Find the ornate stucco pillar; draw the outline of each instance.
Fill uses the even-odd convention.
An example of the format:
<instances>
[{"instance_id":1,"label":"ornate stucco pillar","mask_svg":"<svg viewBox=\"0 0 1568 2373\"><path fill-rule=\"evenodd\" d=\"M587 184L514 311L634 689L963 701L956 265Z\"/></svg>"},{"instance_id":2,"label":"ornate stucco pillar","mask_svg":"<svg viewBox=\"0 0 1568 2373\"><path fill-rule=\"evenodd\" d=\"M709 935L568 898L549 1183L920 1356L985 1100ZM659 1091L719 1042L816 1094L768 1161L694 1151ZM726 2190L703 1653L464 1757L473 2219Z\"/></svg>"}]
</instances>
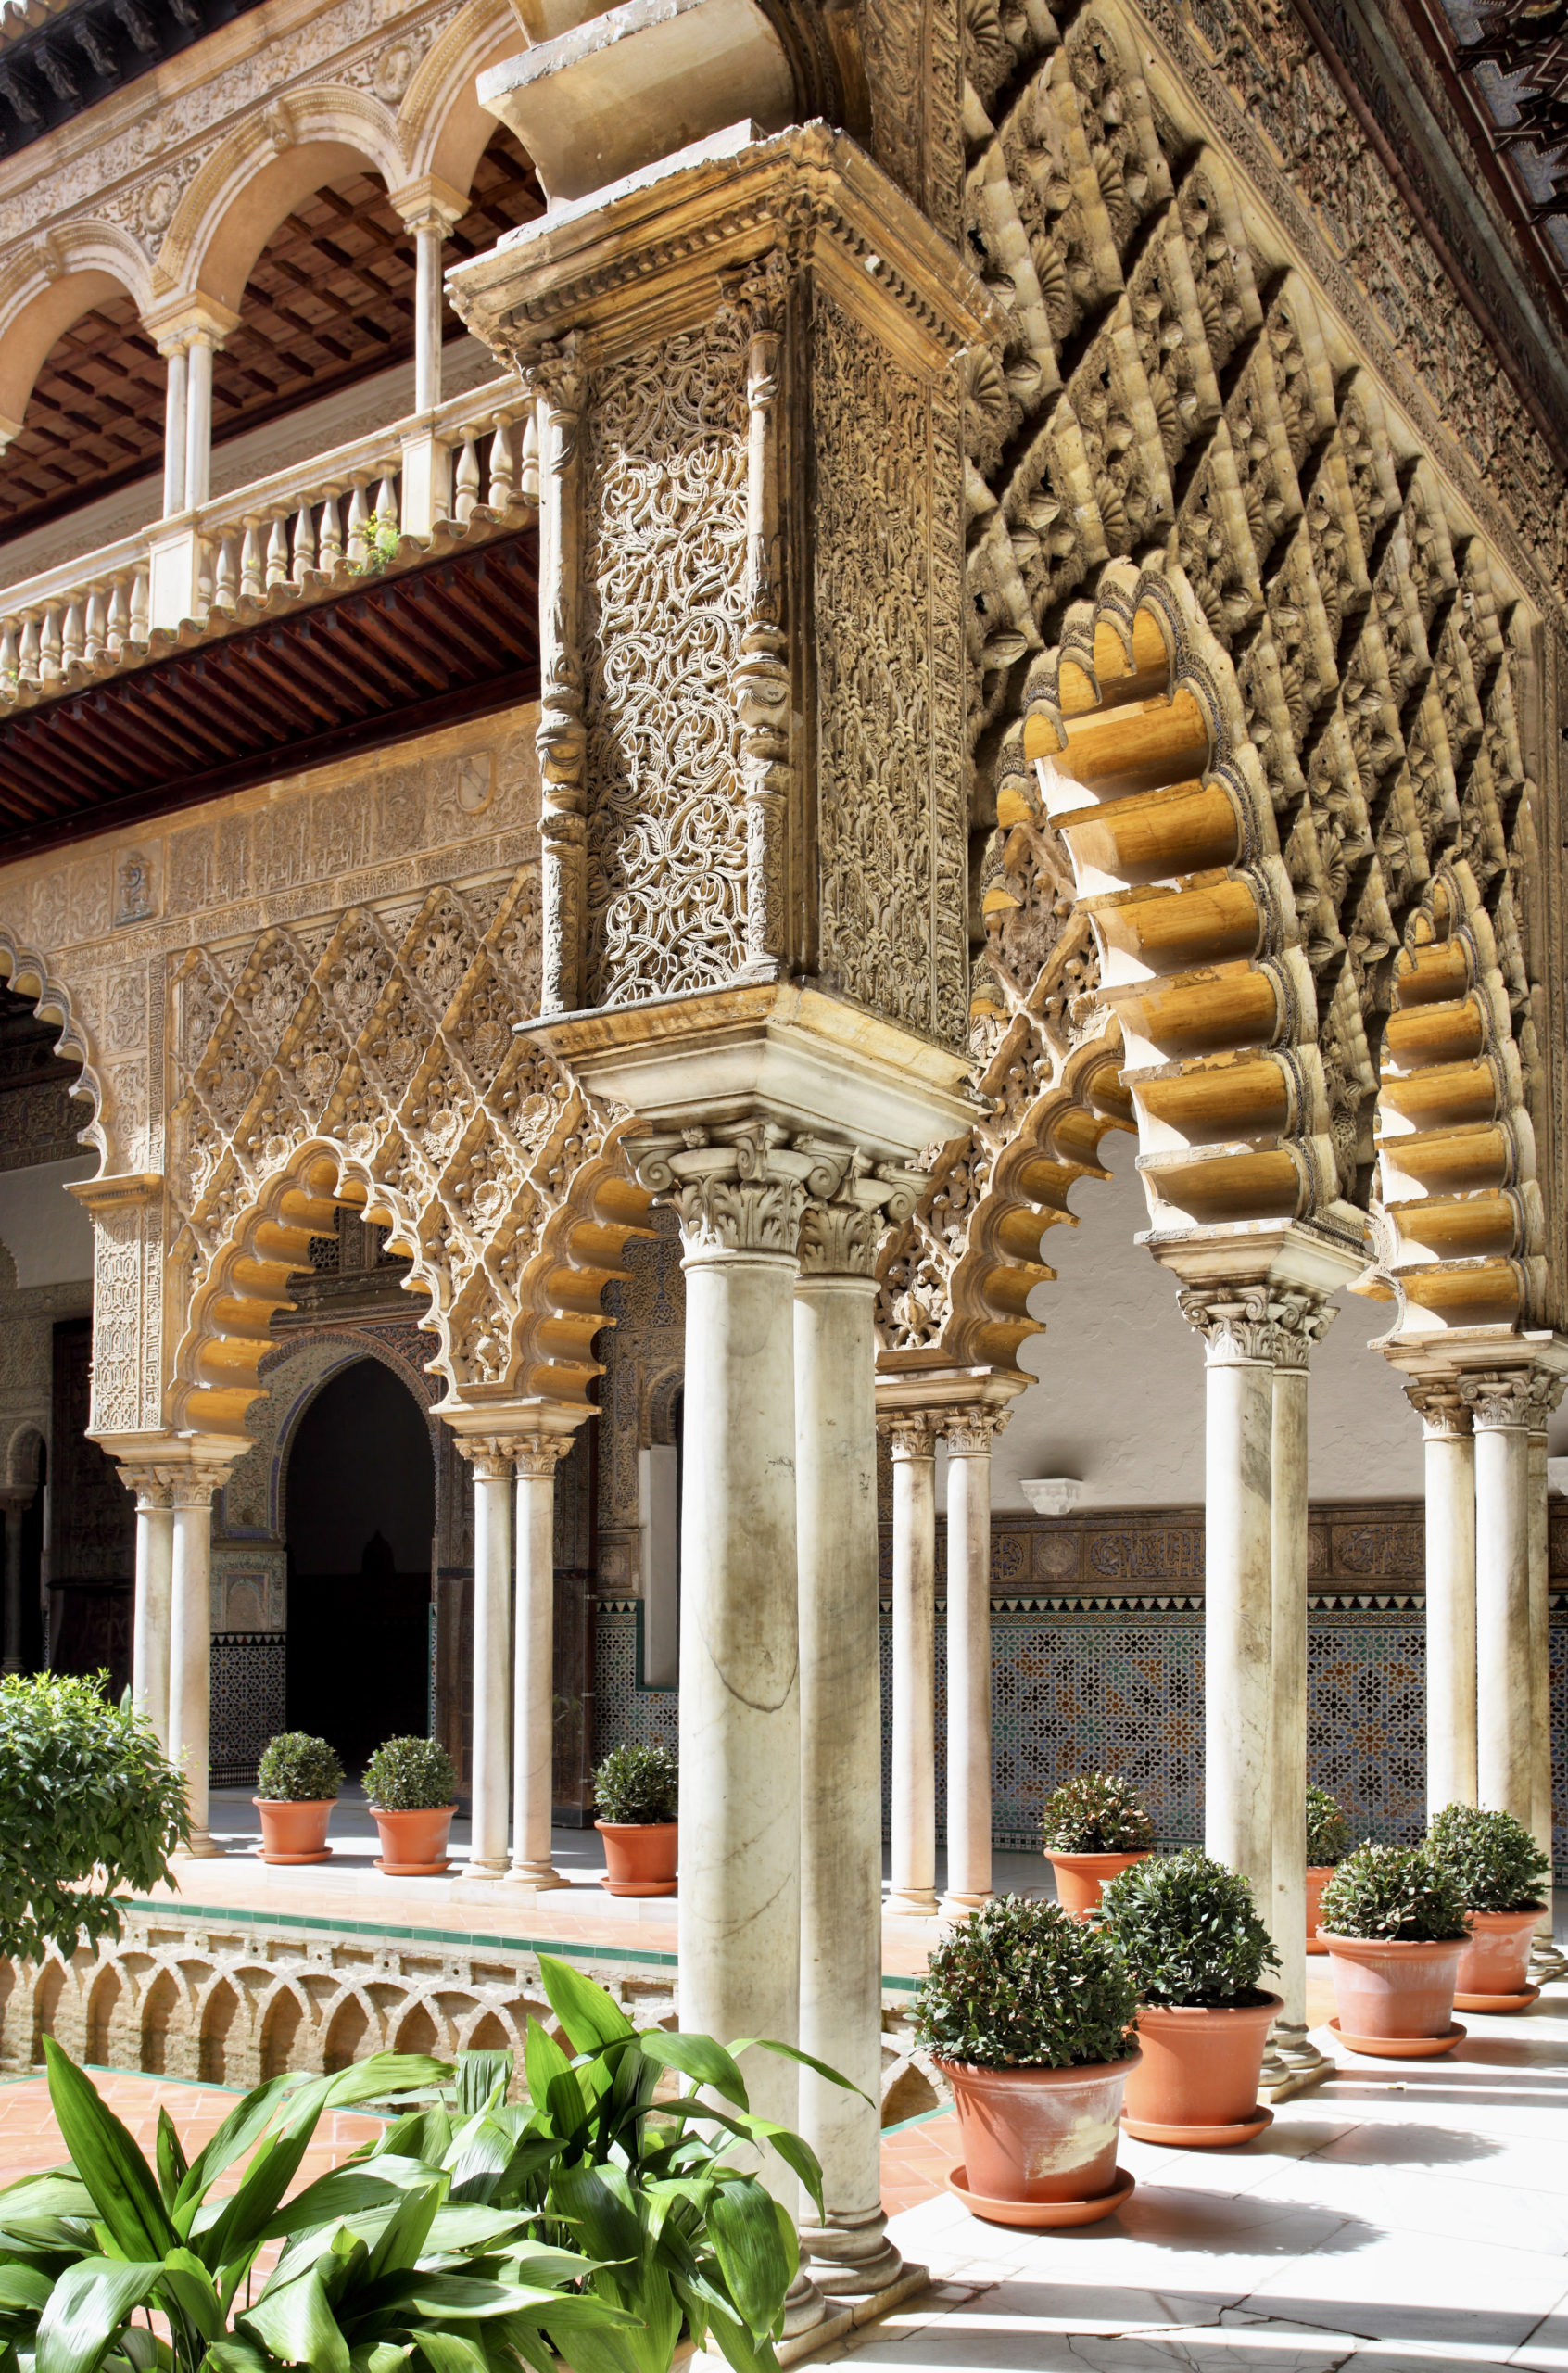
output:
<instances>
[{"instance_id":1,"label":"ornate stucco pillar","mask_svg":"<svg viewBox=\"0 0 1568 2373\"><path fill-rule=\"evenodd\" d=\"M1431 1819L1450 1803L1476 1804L1476 1529L1474 1439L1470 1408L1451 1376L1414 1380L1405 1390L1423 1425L1424 1465L1427 1818Z\"/></svg>"},{"instance_id":2,"label":"ornate stucco pillar","mask_svg":"<svg viewBox=\"0 0 1568 2373\"><path fill-rule=\"evenodd\" d=\"M946 1645L947 1723L946 1886L941 1910L948 1919L982 1906L992 1894L992 1664L990 1526L991 1455L993 1438L1006 1422L1006 1412L975 1407L943 1419L942 1437L948 1452Z\"/></svg>"},{"instance_id":3,"label":"ornate stucco pillar","mask_svg":"<svg viewBox=\"0 0 1568 2373\"><path fill-rule=\"evenodd\" d=\"M879 1641L876 1468L875 1255L890 1186L869 1178L865 1157L844 1157L829 1194L811 1196L803 1211L794 1310L796 1459L802 1751L800 2048L848 2077L859 2091L851 2094L803 2069L799 2080L799 2126L823 2164L826 2220L801 2229L820 2289L828 2293L881 2291L899 2278L904 2260L886 2236L879 2177L881 1817Z\"/></svg>"},{"instance_id":4,"label":"ornate stucco pillar","mask_svg":"<svg viewBox=\"0 0 1568 2373\"><path fill-rule=\"evenodd\" d=\"M553 1782L554 1506L556 1468L572 1445L570 1433L520 1437L515 1445L515 1567L512 1737L513 1801L511 1881L539 1890L567 1885L552 1865L551 1851Z\"/></svg>"},{"instance_id":5,"label":"ornate stucco pillar","mask_svg":"<svg viewBox=\"0 0 1568 2373\"><path fill-rule=\"evenodd\" d=\"M1308 1418L1310 1355L1336 1314L1326 1296L1301 1291L1283 1294L1271 1302L1273 1355L1271 1500L1271 1609L1272 1809L1269 1923L1280 1961L1275 1978L1283 2004L1272 2035L1272 2048L1287 2075L1323 2075L1332 2064L1310 2040L1306 2017L1305 1895L1306 1845L1305 1798L1308 1774L1309 1539Z\"/></svg>"},{"instance_id":6,"label":"ornate stucco pillar","mask_svg":"<svg viewBox=\"0 0 1568 2373\"><path fill-rule=\"evenodd\" d=\"M512 1504L515 1442L504 1435L459 1435L457 1447L472 1468L474 1494L473 1661L470 1873L476 1877L501 1879L508 1871L509 1734L512 1694L511 1605L512 1580Z\"/></svg>"},{"instance_id":7,"label":"ornate stucco pillar","mask_svg":"<svg viewBox=\"0 0 1568 2373\"><path fill-rule=\"evenodd\" d=\"M924 1917L936 1914L935 1717L935 1449L939 1421L932 1413L887 1414L880 1421L889 1443L892 1477L891 1873L889 1910Z\"/></svg>"}]
</instances>

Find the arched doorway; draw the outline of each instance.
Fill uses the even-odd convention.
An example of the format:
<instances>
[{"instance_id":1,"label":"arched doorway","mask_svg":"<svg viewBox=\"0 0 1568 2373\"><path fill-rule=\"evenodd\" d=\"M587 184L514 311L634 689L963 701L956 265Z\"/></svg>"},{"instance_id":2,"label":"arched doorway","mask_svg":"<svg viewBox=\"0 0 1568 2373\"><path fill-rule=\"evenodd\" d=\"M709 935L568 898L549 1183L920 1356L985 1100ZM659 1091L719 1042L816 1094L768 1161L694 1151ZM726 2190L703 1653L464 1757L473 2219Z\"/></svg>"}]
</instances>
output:
<instances>
[{"instance_id":1,"label":"arched doorway","mask_svg":"<svg viewBox=\"0 0 1568 2373\"><path fill-rule=\"evenodd\" d=\"M350 1771L358 1770L381 1739L428 1731L430 1567L434 1515L434 1464L425 1421L412 1394L382 1362L367 1357L336 1373L320 1391L298 1424L287 1455L284 1507L288 1557L287 1710L288 1725L329 1738Z\"/></svg>"}]
</instances>

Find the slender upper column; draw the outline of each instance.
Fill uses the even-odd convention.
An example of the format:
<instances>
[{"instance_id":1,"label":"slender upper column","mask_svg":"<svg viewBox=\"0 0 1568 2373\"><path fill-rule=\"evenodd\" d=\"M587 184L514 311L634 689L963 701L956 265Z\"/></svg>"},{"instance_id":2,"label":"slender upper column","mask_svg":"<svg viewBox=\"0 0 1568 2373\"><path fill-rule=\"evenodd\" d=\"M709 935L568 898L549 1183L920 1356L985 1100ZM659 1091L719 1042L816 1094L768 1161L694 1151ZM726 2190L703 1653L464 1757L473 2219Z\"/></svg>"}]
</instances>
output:
<instances>
[{"instance_id":1,"label":"slender upper column","mask_svg":"<svg viewBox=\"0 0 1568 2373\"><path fill-rule=\"evenodd\" d=\"M1206 1615L1205 1829L1207 1851L1247 1877L1260 1909L1272 1901L1273 1786L1271 1766L1273 1693L1271 1668L1272 1579L1271 1453L1273 1426L1274 1342L1266 1286L1216 1284L1180 1294L1182 1313L1203 1336L1206 1347Z\"/></svg>"},{"instance_id":2,"label":"slender upper column","mask_svg":"<svg viewBox=\"0 0 1568 2373\"><path fill-rule=\"evenodd\" d=\"M145 1716L167 1752L170 1732L171 1600L173 1542L172 1471L165 1466L121 1466L121 1478L135 1495L135 1565L133 1623L132 1686L133 1701Z\"/></svg>"},{"instance_id":3,"label":"slender upper column","mask_svg":"<svg viewBox=\"0 0 1568 2373\"><path fill-rule=\"evenodd\" d=\"M1443 1377L1413 1381L1405 1390L1423 1423L1425 1478L1426 1777L1429 1819L1451 1803L1477 1803L1475 1446L1470 1409L1454 1378Z\"/></svg>"},{"instance_id":4,"label":"slender upper column","mask_svg":"<svg viewBox=\"0 0 1568 2373\"><path fill-rule=\"evenodd\" d=\"M188 336L185 429L184 506L195 509L208 501L210 491L213 355L221 340L215 332L202 328L192 329Z\"/></svg>"},{"instance_id":5,"label":"slender upper column","mask_svg":"<svg viewBox=\"0 0 1568 2373\"><path fill-rule=\"evenodd\" d=\"M1562 1393L1562 1382L1551 1378L1545 1390L1539 1388L1532 1398L1527 1471L1528 1608L1528 1664L1531 1690L1530 1722L1530 1828L1537 1845L1550 1860L1552 1854L1552 1760L1550 1681L1549 1543L1547 1417ZM1542 1926L1550 1935L1549 1909Z\"/></svg>"},{"instance_id":6,"label":"slender upper column","mask_svg":"<svg viewBox=\"0 0 1568 2373\"><path fill-rule=\"evenodd\" d=\"M163 516L172 517L184 510L187 458L187 348L183 336L161 341L159 349L166 362L166 397L163 500Z\"/></svg>"},{"instance_id":7,"label":"slender upper column","mask_svg":"<svg viewBox=\"0 0 1568 2373\"><path fill-rule=\"evenodd\" d=\"M948 1452L946 1664L947 1669L947 1864L942 1912L950 1918L978 1908L989 1898L992 1891L992 1668L990 1536L991 1454L993 1438L1006 1423L1007 1412L976 1408L944 1418L942 1430Z\"/></svg>"},{"instance_id":8,"label":"slender upper column","mask_svg":"<svg viewBox=\"0 0 1568 2373\"><path fill-rule=\"evenodd\" d=\"M460 1437L457 1447L472 1466L474 1486L473 1690L470 1869L474 1876L500 1878L507 1871L512 1565L512 1491L515 1443L504 1437Z\"/></svg>"},{"instance_id":9,"label":"slender upper column","mask_svg":"<svg viewBox=\"0 0 1568 2373\"><path fill-rule=\"evenodd\" d=\"M1531 1686L1529 1665L1529 1445L1532 1391L1527 1369L1464 1375L1459 1388L1471 1411L1474 1428L1476 1617L1477 1793L1482 1807L1507 1811L1528 1826L1532 1815Z\"/></svg>"},{"instance_id":10,"label":"slender upper column","mask_svg":"<svg viewBox=\"0 0 1568 2373\"><path fill-rule=\"evenodd\" d=\"M1309 2037L1306 2014L1306 1832L1309 1566L1308 1415L1309 1356L1337 1314L1326 1296L1295 1290L1272 1300L1274 1369L1272 1393L1271 1517L1271 1647L1272 1680L1271 1746L1273 1806L1271 1839L1271 1887L1266 1914L1280 1962L1276 1977L1283 2006L1274 2027L1273 2045L1290 2073L1329 2065Z\"/></svg>"},{"instance_id":11,"label":"slender upper column","mask_svg":"<svg viewBox=\"0 0 1568 2373\"><path fill-rule=\"evenodd\" d=\"M856 2093L800 2071L799 2126L823 2164L826 2220L801 2229L821 2291L860 2293L885 2288L902 2273L902 2254L887 2240L880 2196L881 1953L880 1688L876 1461L874 1257L889 1188L866 1175L869 1163L849 1156L833 1194L805 1204L794 1306L797 1511L801 1682L802 1803L800 2049L848 2076Z\"/></svg>"},{"instance_id":12,"label":"slender upper column","mask_svg":"<svg viewBox=\"0 0 1568 2373\"><path fill-rule=\"evenodd\" d=\"M3 1647L0 1668L7 1674L23 1670L22 1643L23 1630L23 1583L21 1561L21 1530L23 1516L36 1495L37 1485L7 1486L0 1493L5 1523Z\"/></svg>"},{"instance_id":13,"label":"slender upper column","mask_svg":"<svg viewBox=\"0 0 1568 2373\"><path fill-rule=\"evenodd\" d=\"M935 1717L935 1449L939 1420L930 1414L888 1415L881 1422L889 1441L892 1474L891 1652L892 1667L890 1910L924 1916L936 1914Z\"/></svg>"},{"instance_id":14,"label":"slender upper column","mask_svg":"<svg viewBox=\"0 0 1568 2373\"><path fill-rule=\"evenodd\" d=\"M511 1880L539 1889L567 1885L552 1865L553 1735L554 1501L556 1466L571 1447L571 1435L539 1436L519 1440L515 1445L516 1471L512 1831Z\"/></svg>"},{"instance_id":15,"label":"slender upper column","mask_svg":"<svg viewBox=\"0 0 1568 2373\"><path fill-rule=\"evenodd\" d=\"M191 1824L188 1854L203 1858L222 1852L209 1833L210 1619L210 1515L212 1499L227 1470L176 1471L171 1483L171 1507L170 1698L167 1750L171 1762L183 1770Z\"/></svg>"}]
</instances>

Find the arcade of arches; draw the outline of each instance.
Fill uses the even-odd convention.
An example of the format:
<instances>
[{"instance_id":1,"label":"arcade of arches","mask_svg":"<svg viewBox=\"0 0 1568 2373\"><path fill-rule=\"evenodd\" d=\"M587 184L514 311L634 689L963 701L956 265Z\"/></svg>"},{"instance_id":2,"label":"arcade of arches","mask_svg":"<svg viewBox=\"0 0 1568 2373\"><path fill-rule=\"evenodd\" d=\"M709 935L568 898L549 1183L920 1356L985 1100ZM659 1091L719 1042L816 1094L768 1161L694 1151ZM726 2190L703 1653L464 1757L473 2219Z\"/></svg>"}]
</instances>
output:
<instances>
[{"instance_id":1,"label":"arcade of arches","mask_svg":"<svg viewBox=\"0 0 1568 2373\"><path fill-rule=\"evenodd\" d=\"M247 1782L275 1723L319 1725L355 1760L386 1730L429 1722L457 1758L472 1826L465 1884L553 1889L552 1827L590 1820L594 1755L623 1735L680 1739L679 2015L699 2030L790 2038L878 2094L884 1811L897 1911L962 1918L1066 1769L1114 1761L1146 1785L1164 1839L1196 1836L1251 1880L1283 1958L1270 2087L1321 2073L1305 2022L1303 1787L1313 1770L1389 1837L1455 1796L1504 1808L1553 1840L1551 1450L1568 1363L1562 881L1568 363L1448 273L1410 190L1283 0L995 8L778 6L669 105L657 22L532 45L479 0L390 14L366 0L336 82L307 78L174 168L127 265L119 214L69 217L52 279L19 249L0 269L14 366L58 416L68 280L123 273L164 366L163 508L136 598L61 577L83 544L143 523L48 478L44 419L0 374L30 514L14 665L0 656L0 1052L40 1116L0 1194L18 1320L3 1341L8 1643L129 1663L135 1692L188 1776L196 1862L214 1851L209 1786ZM807 2131L827 2169L827 2218L803 2240L829 2291L891 2287L873 2110L779 2061L752 2104ZM416 400L348 465L282 482L291 340L411 354ZM272 1978L241 2045L224 1977L204 2065L332 2064L416 2010ZM32 2014L165 2049L178 1982L145 1940L137 1974L45 1971ZM160 793L84 809L109 717L192 742ZM248 374L267 466L243 515L213 495L213 403ZM442 2028L512 2034L517 2005L473 1963ZM245 744L241 668L281 702L266 763ZM502 662L484 641L509 586L528 589L526 630ZM125 319L107 304L91 372L94 437ZM381 681L379 724L334 705L357 666ZM297 321L299 241L333 263ZM84 1155L48 1134L75 1087ZM351 437L341 387L309 417ZM60 810L25 772L57 753ZM822 2310L803 2276L790 2329Z\"/></svg>"}]
</instances>

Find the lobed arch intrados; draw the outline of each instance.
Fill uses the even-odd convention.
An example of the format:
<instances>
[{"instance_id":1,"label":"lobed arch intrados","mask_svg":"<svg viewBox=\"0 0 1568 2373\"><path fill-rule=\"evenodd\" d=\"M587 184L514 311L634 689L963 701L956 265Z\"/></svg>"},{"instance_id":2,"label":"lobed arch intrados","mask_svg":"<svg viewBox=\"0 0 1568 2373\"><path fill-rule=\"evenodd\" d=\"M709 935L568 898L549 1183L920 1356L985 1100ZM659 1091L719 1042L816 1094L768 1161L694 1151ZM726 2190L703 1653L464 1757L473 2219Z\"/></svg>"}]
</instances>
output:
<instances>
[{"instance_id":1,"label":"lobed arch intrados","mask_svg":"<svg viewBox=\"0 0 1568 2373\"><path fill-rule=\"evenodd\" d=\"M110 1147L102 1081L87 1030L77 1016L70 994L42 955L19 942L0 925L0 981L14 994L30 1000L37 1016L59 1028L55 1051L60 1058L80 1063L82 1072L70 1090L72 1098L89 1102L92 1115L78 1134L81 1142L98 1155L100 1174L110 1167Z\"/></svg>"}]
</instances>

